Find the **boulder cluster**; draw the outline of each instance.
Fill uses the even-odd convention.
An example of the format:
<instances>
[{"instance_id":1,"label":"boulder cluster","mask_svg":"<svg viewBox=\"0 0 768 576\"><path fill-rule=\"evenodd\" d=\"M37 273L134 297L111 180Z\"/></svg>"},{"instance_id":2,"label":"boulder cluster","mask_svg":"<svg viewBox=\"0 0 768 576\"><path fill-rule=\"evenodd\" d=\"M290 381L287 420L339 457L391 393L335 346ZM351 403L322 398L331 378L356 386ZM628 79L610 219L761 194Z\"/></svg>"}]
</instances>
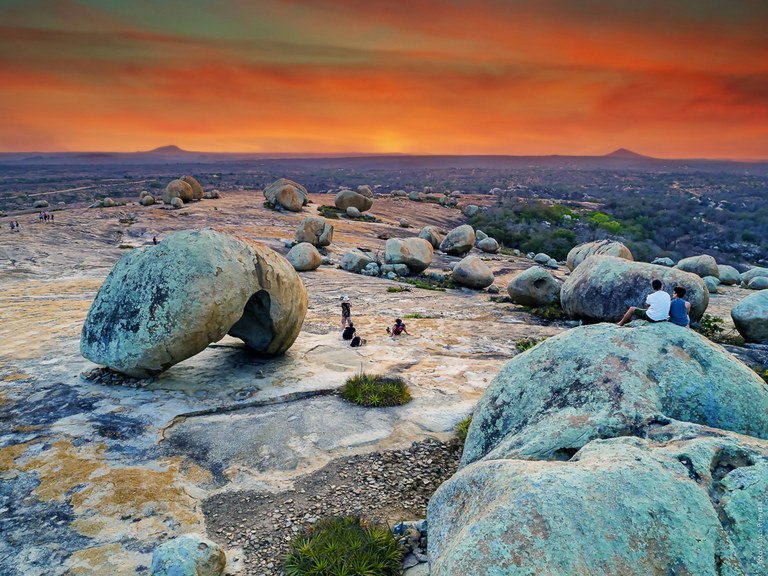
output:
<instances>
[{"instance_id":1,"label":"boulder cluster","mask_svg":"<svg viewBox=\"0 0 768 576\"><path fill-rule=\"evenodd\" d=\"M269 207L276 210L285 210L293 212L298 212L309 203L309 198L308 193L305 187L291 180L285 178L281 178L276 181L266 186L263 192L266 200L265 204Z\"/></svg>"}]
</instances>

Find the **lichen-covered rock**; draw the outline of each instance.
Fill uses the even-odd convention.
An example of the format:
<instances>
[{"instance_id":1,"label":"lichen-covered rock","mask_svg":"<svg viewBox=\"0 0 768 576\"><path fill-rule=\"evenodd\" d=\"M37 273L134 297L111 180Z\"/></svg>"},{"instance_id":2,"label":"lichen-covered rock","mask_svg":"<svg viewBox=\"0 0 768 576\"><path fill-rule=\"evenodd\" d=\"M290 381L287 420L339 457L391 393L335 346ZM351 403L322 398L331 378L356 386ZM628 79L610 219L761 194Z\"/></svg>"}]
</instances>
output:
<instances>
[{"instance_id":1,"label":"lichen-covered rock","mask_svg":"<svg viewBox=\"0 0 768 576\"><path fill-rule=\"evenodd\" d=\"M45 200L38 200L34 202L33 207L37 209L42 208L46 208L50 206L49 202Z\"/></svg>"},{"instance_id":2,"label":"lichen-covered rock","mask_svg":"<svg viewBox=\"0 0 768 576\"><path fill-rule=\"evenodd\" d=\"M475 239L474 229L469 225L462 225L450 231L443 240L440 245L440 250L446 254L462 256L468 253L474 245Z\"/></svg>"},{"instance_id":3,"label":"lichen-covered rock","mask_svg":"<svg viewBox=\"0 0 768 576\"><path fill-rule=\"evenodd\" d=\"M432 262L433 254L433 247L428 241L421 238L409 238L403 239L391 238L386 241L385 250L385 263L393 265L398 264L406 264L411 273L419 273L427 269Z\"/></svg>"},{"instance_id":4,"label":"lichen-covered rock","mask_svg":"<svg viewBox=\"0 0 768 576\"><path fill-rule=\"evenodd\" d=\"M414 201L421 201L421 194L417 191L411 191L408 195L409 200Z\"/></svg>"},{"instance_id":5,"label":"lichen-covered rock","mask_svg":"<svg viewBox=\"0 0 768 576\"><path fill-rule=\"evenodd\" d=\"M719 279L712 276L706 276L702 278L707 290L710 294L716 294L718 291L718 286L720 283Z\"/></svg>"},{"instance_id":6,"label":"lichen-covered rock","mask_svg":"<svg viewBox=\"0 0 768 576\"><path fill-rule=\"evenodd\" d=\"M455 283L459 285L474 289L481 289L490 286L494 281L494 276L492 271L481 259L476 256L467 256L460 261L453 269L452 278Z\"/></svg>"},{"instance_id":7,"label":"lichen-covered rock","mask_svg":"<svg viewBox=\"0 0 768 576\"><path fill-rule=\"evenodd\" d=\"M738 285L741 281L741 275L736 268L728 265L718 265L719 273L719 279L722 284L727 285Z\"/></svg>"},{"instance_id":8,"label":"lichen-covered rock","mask_svg":"<svg viewBox=\"0 0 768 576\"><path fill-rule=\"evenodd\" d=\"M188 202L192 201L194 194L192 187L186 182L180 179L176 179L168 183L162 195L162 199L165 204L171 204L173 198L179 198L184 202Z\"/></svg>"},{"instance_id":9,"label":"lichen-covered rock","mask_svg":"<svg viewBox=\"0 0 768 576\"><path fill-rule=\"evenodd\" d=\"M368 198L373 198L373 193L372 189L370 185L359 185L357 188L357 193L362 195Z\"/></svg>"},{"instance_id":10,"label":"lichen-covered rock","mask_svg":"<svg viewBox=\"0 0 768 576\"><path fill-rule=\"evenodd\" d=\"M369 264L375 260L367 253L357 249L355 249L343 255L340 261L340 267L345 270L351 272L360 273Z\"/></svg>"},{"instance_id":11,"label":"lichen-covered rock","mask_svg":"<svg viewBox=\"0 0 768 576\"><path fill-rule=\"evenodd\" d=\"M572 271L587 258L594 255L601 255L612 256L625 259L631 261L635 260L630 250L626 246L620 242L611 240L600 240L581 244L571 249L568 254L566 260L566 266Z\"/></svg>"},{"instance_id":12,"label":"lichen-covered rock","mask_svg":"<svg viewBox=\"0 0 768 576\"><path fill-rule=\"evenodd\" d=\"M467 218L471 218L475 216L479 212L479 208L477 205L469 204L464 208L463 213Z\"/></svg>"},{"instance_id":13,"label":"lichen-covered rock","mask_svg":"<svg viewBox=\"0 0 768 576\"><path fill-rule=\"evenodd\" d=\"M198 200L203 199L205 193L203 188L197 179L192 176L188 175L181 176L181 180L189 184L192 189L192 196L191 200Z\"/></svg>"},{"instance_id":14,"label":"lichen-covered rock","mask_svg":"<svg viewBox=\"0 0 768 576\"><path fill-rule=\"evenodd\" d=\"M497 253L500 247L499 243L493 238L487 237L476 243L476 247L480 250L487 253Z\"/></svg>"},{"instance_id":15,"label":"lichen-covered rock","mask_svg":"<svg viewBox=\"0 0 768 576\"><path fill-rule=\"evenodd\" d=\"M651 264L669 267L674 267L675 263L673 260L667 257L659 257L654 259L651 263Z\"/></svg>"},{"instance_id":16,"label":"lichen-covered rock","mask_svg":"<svg viewBox=\"0 0 768 576\"><path fill-rule=\"evenodd\" d=\"M701 277L712 276L719 278L719 268L714 257L705 254L682 259L678 262L675 268L691 273L696 274Z\"/></svg>"},{"instance_id":17,"label":"lichen-covered rock","mask_svg":"<svg viewBox=\"0 0 768 576\"><path fill-rule=\"evenodd\" d=\"M438 227L432 226L425 226L420 230L418 237L426 240L432 245L433 249L439 249L441 244L445 237L445 234L442 233Z\"/></svg>"},{"instance_id":18,"label":"lichen-covered rock","mask_svg":"<svg viewBox=\"0 0 768 576\"><path fill-rule=\"evenodd\" d=\"M174 233L157 245L128 251L115 265L103 283L89 311L83 328L80 345L81 353L90 360L134 377L154 375L198 353L227 334L243 339L249 347L261 353L271 355L282 353L292 345L299 333L307 308L307 293L299 277L286 259L262 245L207 229Z\"/></svg>"},{"instance_id":19,"label":"lichen-covered rock","mask_svg":"<svg viewBox=\"0 0 768 576\"><path fill-rule=\"evenodd\" d=\"M322 257L315 246L308 242L301 242L292 247L286 257L296 271L309 271L317 269L322 264Z\"/></svg>"},{"instance_id":20,"label":"lichen-covered rock","mask_svg":"<svg viewBox=\"0 0 768 576\"><path fill-rule=\"evenodd\" d=\"M334 200L335 206L340 210L345 210L350 207L356 208L362 213L370 210L373 204L373 199L356 191L344 189L337 193Z\"/></svg>"},{"instance_id":21,"label":"lichen-covered rock","mask_svg":"<svg viewBox=\"0 0 768 576\"><path fill-rule=\"evenodd\" d=\"M548 339L508 362L488 387L476 408L464 448L462 466L481 459L519 458L528 459L556 459L579 449L591 440L632 434L652 421L665 422L671 419L699 424L761 438L768 438L768 389L760 377L721 348L694 331L667 322L653 323L639 321L622 327L606 323L575 328Z\"/></svg>"},{"instance_id":22,"label":"lichen-covered rock","mask_svg":"<svg viewBox=\"0 0 768 576\"><path fill-rule=\"evenodd\" d=\"M222 576L226 563L225 553L219 545L197 533L190 533L172 539L158 546L153 553L151 569L151 576Z\"/></svg>"},{"instance_id":23,"label":"lichen-covered rock","mask_svg":"<svg viewBox=\"0 0 768 576\"><path fill-rule=\"evenodd\" d=\"M328 221L323 218L310 216L302 220L295 235L295 239L297 243L307 242L317 247L329 246L332 241L334 228Z\"/></svg>"},{"instance_id":24,"label":"lichen-covered rock","mask_svg":"<svg viewBox=\"0 0 768 576\"><path fill-rule=\"evenodd\" d=\"M544 306L559 305L560 299L560 285L550 273L538 266L533 266L511 278L506 290L513 301L522 305L534 307Z\"/></svg>"},{"instance_id":25,"label":"lichen-covered rock","mask_svg":"<svg viewBox=\"0 0 768 576\"><path fill-rule=\"evenodd\" d=\"M735 327L747 342L760 343L768 343L768 290L762 290L746 297L732 308L731 314Z\"/></svg>"},{"instance_id":26,"label":"lichen-covered rock","mask_svg":"<svg viewBox=\"0 0 768 576\"><path fill-rule=\"evenodd\" d=\"M768 268L755 267L748 270L741 274L741 281L743 287L747 287L749 283L753 278L758 277L768 277Z\"/></svg>"},{"instance_id":27,"label":"lichen-covered rock","mask_svg":"<svg viewBox=\"0 0 768 576\"><path fill-rule=\"evenodd\" d=\"M676 285L686 288L686 298L691 304L690 316L693 321L700 319L709 304L709 294L701 278L695 275L674 268L670 268L608 256L593 256L588 258L577 267L566 280L561 289L561 302L563 309L570 317L588 322L618 322L630 306L643 307L647 296L652 291L651 284L654 279L661 280L666 291L671 292Z\"/></svg>"},{"instance_id":28,"label":"lichen-covered rock","mask_svg":"<svg viewBox=\"0 0 768 576\"><path fill-rule=\"evenodd\" d=\"M155 204L156 202L154 197L150 195L146 195L141 198L140 203L144 206L150 206Z\"/></svg>"},{"instance_id":29,"label":"lichen-covered rock","mask_svg":"<svg viewBox=\"0 0 768 576\"><path fill-rule=\"evenodd\" d=\"M441 486L428 503L429 551L432 576L468 574L475 576L528 576L538 574L553 576L593 576L599 574L630 576L665 576L669 574L724 575L736 576L751 573L760 552L755 508L766 496L765 461L750 466L738 459L766 459L765 442L754 448L733 437L684 440L666 445L630 437L590 442L568 462L535 462L516 460L482 461L466 467ZM727 520L722 522L707 490L718 495ZM734 464L744 467L731 471ZM727 474L722 480L713 476Z\"/></svg>"},{"instance_id":30,"label":"lichen-covered rock","mask_svg":"<svg viewBox=\"0 0 768 576\"><path fill-rule=\"evenodd\" d=\"M305 187L291 180L285 178L281 178L264 188L264 195L269 206L275 209L283 209L294 212L300 212L302 207L307 205L309 201L308 193Z\"/></svg>"},{"instance_id":31,"label":"lichen-covered rock","mask_svg":"<svg viewBox=\"0 0 768 576\"><path fill-rule=\"evenodd\" d=\"M750 280L747 284L746 288L752 290L763 290L768 289L768 277L760 276L756 276Z\"/></svg>"},{"instance_id":32,"label":"lichen-covered rock","mask_svg":"<svg viewBox=\"0 0 768 576\"><path fill-rule=\"evenodd\" d=\"M533 256L534 263L535 262L539 264L546 265L552 258L548 255L545 253L538 253Z\"/></svg>"}]
</instances>

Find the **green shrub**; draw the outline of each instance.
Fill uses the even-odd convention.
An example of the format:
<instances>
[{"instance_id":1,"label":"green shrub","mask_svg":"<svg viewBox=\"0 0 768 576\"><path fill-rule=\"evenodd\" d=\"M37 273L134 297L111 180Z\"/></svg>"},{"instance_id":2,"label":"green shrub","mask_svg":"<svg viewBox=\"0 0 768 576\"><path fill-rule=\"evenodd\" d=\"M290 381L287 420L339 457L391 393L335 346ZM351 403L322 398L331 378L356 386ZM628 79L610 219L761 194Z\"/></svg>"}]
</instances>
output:
<instances>
[{"instance_id":1,"label":"green shrub","mask_svg":"<svg viewBox=\"0 0 768 576\"><path fill-rule=\"evenodd\" d=\"M429 319L437 317L433 315L423 314L416 312L417 313L412 313L402 316L403 319Z\"/></svg>"},{"instance_id":2,"label":"green shrub","mask_svg":"<svg viewBox=\"0 0 768 576\"><path fill-rule=\"evenodd\" d=\"M565 319L568 317L559 306L551 305L552 306L532 307L523 306L523 310L536 317L548 320L560 320Z\"/></svg>"},{"instance_id":3,"label":"green shrub","mask_svg":"<svg viewBox=\"0 0 768 576\"><path fill-rule=\"evenodd\" d=\"M417 288L435 291L444 291L450 288L455 288L456 286L451 279L447 278L443 280L439 280L428 276L416 276L412 277L403 277L398 280L407 283Z\"/></svg>"},{"instance_id":4,"label":"green shrub","mask_svg":"<svg viewBox=\"0 0 768 576\"><path fill-rule=\"evenodd\" d=\"M368 407L381 407L402 405L410 401L411 396L405 381L399 377L388 377L376 374L367 374L363 372L347 379L345 384L341 391L342 398L355 404Z\"/></svg>"},{"instance_id":5,"label":"green shrub","mask_svg":"<svg viewBox=\"0 0 768 576\"><path fill-rule=\"evenodd\" d=\"M520 352L523 352L536 346L539 342L537 339L528 337L517 341L515 344L516 349Z\"/></svg>"},{"instance_id":6,"label":"green shrub","mask_svg":"<svg viewBox=\"0 0 768 576\"><path fill-rule=\"evenodd\" d=\"M396 576L401 574L403 556L396 540L388 528L376 524L359 517L350 516L320 519L306 534L296 537L291 544L290 549L283 562L283 570L286 576L334 576L338 575L351 576Z\"/></svg>"},{"instance_id":7,"label":"green shrub","mask_svg":"<svg viewBox=\"0 0 768 576\"><path fill-rule=\"evenodd\" d=\"M133 249L136 247L130 244L121 244L117 247L120 249Z\"/></svg>"},{"instance_id":8,"label":"green shrub","mask_svg":"<svg viewBox=\"0 0 768 576\"><path fill-rule=\"evenodd\" d=\"M471 424L472 420L472 415L465 418L458 423L455 428L456 435L458 439L462 445L465 443L469 428Z\"/></svg>"},{"instance_id":9,"label":"green shrub","mask_svg":"<svg viewBox=\"0 0 768 576\"><path fill-rule=\"evenodd\" d=\"M410 288L411 287L399 285L401 286L391 286L387 287L387 292L389 293L410 292Z\"/></svg>"},{"instance_id":10,"label":"green shrub","mask_svg":"<svg viewBox=\"0 0 768 576\"><path fill-rule=\"evenodd\" d=\"M339 219L340 211L334 206L323 205L317 208L319 214L328 219Z\"/></svg>"},{"instance_id":11,"label":"green shrub","mask_svg":"<svg viewBox=\"0 0 768 576\"><path fill-rule=\"evenodd\" d=\"M755 371L768 385L768 369L764 370L755 369Z\"/></svg>"},{"instance_id":12,"label":"green shrub","mask_svg":"<svg viewBox=\"0 0 768 576\"><path fill-rule=\"evenodd\" d=\"M713 341L717 341L717 339L725 330L724 325L724 321L721 317L704 314L698 324L699 325L694 325L694 329L699 333Z\"/></svg>"}]
</instances>

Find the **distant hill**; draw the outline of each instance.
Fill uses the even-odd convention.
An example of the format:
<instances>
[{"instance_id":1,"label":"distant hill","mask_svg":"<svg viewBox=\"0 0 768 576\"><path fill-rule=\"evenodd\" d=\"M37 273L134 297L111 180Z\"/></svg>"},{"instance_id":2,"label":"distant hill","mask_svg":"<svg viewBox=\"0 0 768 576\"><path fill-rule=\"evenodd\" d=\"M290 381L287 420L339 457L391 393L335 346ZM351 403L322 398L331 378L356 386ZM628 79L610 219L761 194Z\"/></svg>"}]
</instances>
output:
<instances>
[{"instance_id":1,"label":"distant hill","mask_svg":"<svg viewBox=\"0 0 768 576\"><path fill-rule=\"evenodd\" d=\"M142 152L138 152L141 154L164 155L182 155L191 154L193 153L182 149L175 145L168 145L166 146L159 147L150 151Z\"/></svg>"},{"instance_id":2,"label":"distant hill","mask_svg":"<svg viewBox=\"0 0 768 576\"><path fill-rule=\"evenodd\" d=\"M627 149L625 148L620 148L604 156L606 158L626 159L629 160L633 159L638 160L657 160L649 156L643 155Z\"/></svg>"}]
</instances>

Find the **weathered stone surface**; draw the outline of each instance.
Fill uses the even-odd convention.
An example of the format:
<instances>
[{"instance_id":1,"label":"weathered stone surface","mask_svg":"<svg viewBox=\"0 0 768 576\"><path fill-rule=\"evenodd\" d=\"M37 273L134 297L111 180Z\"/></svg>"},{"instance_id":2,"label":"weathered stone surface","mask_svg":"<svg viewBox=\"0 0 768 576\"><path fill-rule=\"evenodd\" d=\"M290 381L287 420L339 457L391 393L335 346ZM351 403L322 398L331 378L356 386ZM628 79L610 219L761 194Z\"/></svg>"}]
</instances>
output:
<instances>
[{"instance_id":1,"label":"weathered stone surface","mask_svg":"<svg viewBox=\"0 0 768 576\"><path fill-rule=\"evenodd\" d=\"M351 218L359 218L361 217L361 213L357 208L353 206L350 206L346 208L346 215Z\"/></svg>"},{"instance_id":2,"label":"weathered stone surface","mask_svg":"<svg viewBox=\"0 0 768 576\"><path fill-rule=\"evenodd\" d=\"M295 240L299 243L306 242L318 247L322 247L330 245L332 241L334 228L328 221L321 217L310 216L302 220L295 235Z\"/></svg>"},{"instance_id":3,"label":"weathered stone surface","mask_svg":"<svg viewBox=\"0 0 768 576\"><path fill-rule=\"evenodd\" d=\"M757 276L748 281L746 288L753 290L763 290L768 289L768 277L761 276Z\"/></svg>"},{"instance_id":4,"label":"weathered stone surface","mask_svg":"<svg viewBox=\"0 0 768 576\"><path fill-rule=\"evenodd\" d=\"M34 202L33 207L37 209L40 208L46 208L50 206L47 200L38 200Z\"/></svg>"},{"instance_id":5,"label":"weathered stone surface","mask_svg":"<svg viewBox=\"0 0 768 576\"><path fill-rule=\"evenodd\" d=\"M441 244L445 237L445 236L440 230L440 229L434 226L426 226L421 229L419 234L419 238L425 239L432 245L433 249L439 249Z\"/></svg>"},{"instance_id":6,"label":"weathered stone surface","mask_svg":"<svg viewBox=\"0 0 768 576\"><path fill-rule=\"evenodd\" d=\"M340 267L345 270L351 272L360 273L369 264L374 261L370 255L360 250L355 249L345 254L342 257L340 261Z\"/></svg>"},{"instance_id":7,"label":"weathered stone surface","mask_svg":"<svg viewBox=\"0 0 768 576\"><path fill-rule=\"evenodd\" d=\"M317 269L322 264L322 257L315 246L308 242L302 242L292 247L286 257L288 261L296 271L309 271Z\"/></svg>"},{"instance_id":8,"label":"weathered stone surface","mask_svg":"<svg viewBox=\"0 0 768 576\"><path fill-rule=\"evenodd\" d=\"M204 195L204 190L197 179L192 176L188 175L181 176L181 180L189 184L192 189L192 196L191 200L198 200L203 199Z\"/></svg>"},{"instance_id":9,"label":"weathered stone surface","mask_svg":"<svg viewBox=\"0 0 768 576\"><path fill-rule=\"evenodd\" d=\"M164 191L162 197L163 202L167 204L171 204L173 198L180 198L182 201L187 202L192 201L194 194L192 187L186 182L180 179L170 181Z\"/></svg>"},{"instance_id":10,"label":"weathered stone surface","mask_svg":"<svg viewBox=\"0 0 768 576\"><path fill-rule=\"evenodd\" d=\"M476 247L480 250L487 253L497 253L500 247L499 243L493 238L487 237L476 243Z\"/></svg>"},{"instance_id":11,"label":"weathered stone surface","mask_svg":"<svg viewBox=\"0 0 768 576\"><path fill-rule=\"evenodd\" d=\"M678 262L675 268L695 274L701 277L712 276L719 278L719 269L715 258L705 254L682 259Z\"/></svg>"},{"instance_id":12,"label":"weathered stone surface","mask_svg":"<svg viewBox=\"0 0 768 576\"><path fill-rule=\"evenodd\" d=\"M741 281L741 275L736 268L728 265L718 265L719 273L719 279L722 284L729 285L738 285Z\"/></svg>"},{"instance_id":13,"label":"weathered stone surface","mask_svg":"<svg viewBox=\"0 0 768 576\"><path fill-rule=\"evenodd\" d=\"M179 209L183 207L184 205L184 201L179 197L175 197L171 199L170 204L173 208ZM106 201L105 204L106 206Z\"/></svg>"},{"instance_id":14,"label":"weathered stone surface","mask_svg":"<svg viewBox=\"0 0 768 576\"><path fill-rule=\"evenodd\" d=\"M489 236L483 232L484 231L477 229L479 230L475 230L476 242L476 244L485 239Z\"/></svg>"},{"instance_id":15,"label":"weathered stone surface","mask_svg":"<svg viewBox=\"0 0 768 576\"><path fill-rule=\"evenodd\" d=\"M411 191L408 195L409 200L414 201L421 201L421 194L417 191Z\"/></svg>"},{"instance_id":16,"label":"weathered stone surface","mask_svg":"<svg viewBox=\"0 0 768 576\"><path fill-rule=\"evenodd\" d=\"M357 188L357 193L362 195L368 198L373 198L373 193L372 189L370 185L359 185Z\"/></svg>"},{"instance_id":17,"label":"weathered stone surface","mask_svg":"<svg viewBox=\"0 0 768 576\"><path fill-rule=\"evenodd\" d=\"M707 290L710 294L716 294L718 291L719 279L712 276L706 276L702 278Z\"/></svg>"},{"instance_id":18,"label":"weathered stone surface","mask_svg":"<svg viewBox=\"0 0 768 576\"><path fill-rule=\"evenodd\" d=\"M731 316L738 331L748 342L762 343L764 342L768 343L768 290L762 290L743 298L731 311Z\"/></svg>"},{"instance_id":19,"label":"weathered stone surface","mask_svg":"<svg viewBox=\"0 0 768 576\"><path fill-rule=\"evenodd\" d=\"M651 264L669 267L674 267L675 263L673 260L667 257L658 257L660 258L655 258L651 263Z\"/></svg>"},{"instance_id":20,"label":"weathered stone surface","mask_svg":"<svg viewBox=\"0 0 768 576\"><path fill-rule=\"evenodd\" d=\"M160 545L153 553L151 571L151 576L219 576L223 574L226 563L225 553L219 545L197 533L190 533L172 539Z\"/></svg>"},{"instance_id":21,"label":"weathered stone surface","mask_svg":"<svg viewBox=\"0 0 768 576\"><path fill-rule=\"evenodd\" d=\"M463 211L464 216L471 218L475 216L479 211L479 207L476 205L470 204L465 207Z\"/></svg>"},{"instance_id":22,"label":"weathered stone surface","mask_svg":"<svg viewBox=\"0 0 768 576\"><path fill-rule=\"evenodd\" d=\"M742 286L747 287L750 281L751 280L756 277L768 277L768 268L755 267L746 271L741 274L741 278Z\"/></svg>"},{"instance_id":23,"label":"weathered stone surface","mask_svg":"<svg viewBox=\"0 0 768 576\"><path fill-rule=\"evenodd\" d=\"M403 264L407 265L410 272L415 273L419 273L427 269L432 262L433 254L433 247L428 241L421 238L409 238L403 239L391 238L386 241L385 250L385 263L393 265L398 264Z\"/></svg>"},{"instance_id":24,"label":"weathered stone surface","mask_svg":"<svg viewBox=\"0 0 768 576\"><path fill-rule=\"evenodd\" d=\"M113 207L117 206L117 204L112 198L106 197L100 202L102 203L102 207Z\"/></svg>"},{"instance_id":25,"label":"weathered stone surface","mask_svg":"<svg viewBox=\"0 0 768 576\"><path fill-rule=\"evenodd\" d=\"M300 212L302 207L307 205L309 201L308 193L305 187L291 180L285 178L281 178L265 187L264 193L267 203L273 208L281 208L289 211Z\"/></svg>"},{"instance_id":26,"label":"weathered stone surface","mask_svg":"<svg viewBox=\"0 0 768 576\"><path fill-rule=\"evenodd\" d=\"M560 284L553 278L549 272L538 266L533 266L512 278L507 287L507 292L513 301L522 305L535 307L542 306L559 305L560 299Z\"/></svg>"},{"instance_id":27,"label":"weathered stone surface","mask_svg":"<svg viewBox=\"0 0 768 576\"><path fill-rule=\"evenodd\" d=\"M539 264L546 265L549 260L551 260L550 256L544 253L538 253L533 256L533 260L537 263Z\"/></svg>"},{"instance_id":28,"label":"weathered stone surface","mask_svg":"<svg viewBox=\"0 0 768 576\"><path fill-rule=\"evenodd\" d=\"M572 318L581 319L587 322L618 322L630 306L643 307L647 296L652 291L651 282L655 279L661 280L666 291L671 292L676 285L686 288L686 298L691 304L690 316L693 321L700 319L709 304L709 294L701 278L695 275L680 270L608 256L592 256L580 264L566 280L561 289L561 303L564 311Z\"/></svg>"},{"instance_id":29,"label":"weathered stone surface","mask_svg":"<svg viewBox=\"0 0 768 576\"><path fill-rule=\"evenodd\" d=\"M336 194L334 201L336 207L340 210L345 210L350 207L357 208L361 213L370 210L373 204L373 199L356 191L350 190L342 190Z\"/></svg>"},{"instance_id":30,"label":"weathered stone surface","mask_svg":"<svg viewBox=\"0 0 768 576\"><path fill-rule=\"evenodd\" d=\"M150 195L146 195L141 198L140 203L144 206L150 206L155 204L156 202L154 197Z\"/></svg>"},{"instance_id":31,"label":"weathered stone surface","mask_svg":"<svg viewBox=\"0 0 768 576\"><path fill-rule=\"evenodd\" d=\"M768 390L761 378L722 349L694 331L668 323L638 322L623 327L607 324L578 327L544 341L509 361L488 387L476 408L462 458L463 465L482 459L518 458L529 459L558 459L580 448L593 439L628 435L653 421L662 422L671 419L695 423L762 438L768 438Z\"/></svg>"},{"instance_id":32,"label":"weathered stone surface","mask_svg":"<svg viewBox=\"0 0 768 576\"><path fill-rule=\"evenodd\" d=\"M571 249L567 255L566 266L572 271L587 258L594 255L601 255L612 256L625 259L631 261L635 260L630 250L621 242L609 240L600 240L581 244Z\"/></svg>"},{"instance_id":33,"label":"weathered stone surface","mask_svg":"<svg viewBox=\"0 0 768 576\"><path fill-rule=\"evenodd\" d=\"M475 239L474 229L468 225L462 225L450 231L443 240L440 245L440 250L448 254L461 256L466 254L471 250L474 245Z\"/></svg>"},{"instance_id":34,"label":"weathered stone surface","mask_svg":"<svg viewBox=\"0 0 768 576\"><path fill-rule=\"evenodd\" d=\"M458 263L453 270L452 279L456 284L470 288L477 289L485 288L494 283L494 276L491 270L481 259L476 256L467 256Z\"/></svg>"},{"instance_id":35,"label":"weathered stone surface","mask_svg":"<svg viewBox=\"0 0 768 576\"><path fill-rule=\"evenodd\" d=\"M83 328L80 344L81 353L90 360L135 377L157 374L177 363L198 353L227 334L243 339L247 345L261 353L273 355L287 351L298 335L307 309L307 293L297 274L285 259L265 246L210 230L176 232L155 246L131 250L117 262L104 282L91 306Z\"/></svg>"},{"instance_id":36,"label":"weathered stone surface","mask_svg":"<svg viewBox=\"0 0 768 576\"><path fill-rule=\"evenodd\" d=\"M403 228L409 228L410 226L410 224L408 220L404 218L401 218L399 221L399 226Z\"/></svg>"}]
</instances>

